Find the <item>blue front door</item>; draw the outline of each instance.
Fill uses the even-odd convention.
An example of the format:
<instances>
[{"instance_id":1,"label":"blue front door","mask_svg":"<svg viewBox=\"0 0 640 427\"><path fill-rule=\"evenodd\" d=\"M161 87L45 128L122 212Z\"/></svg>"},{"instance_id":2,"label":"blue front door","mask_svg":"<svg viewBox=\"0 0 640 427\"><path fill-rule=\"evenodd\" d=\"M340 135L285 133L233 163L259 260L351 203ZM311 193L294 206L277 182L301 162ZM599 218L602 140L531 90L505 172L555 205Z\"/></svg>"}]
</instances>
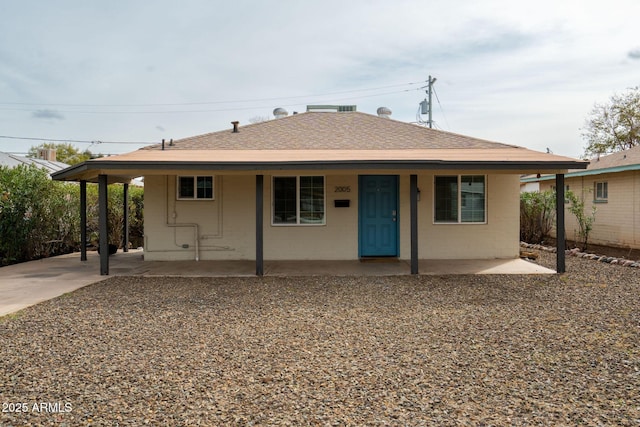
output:
<instances>
[{"instance_id":1,"label":"blue front door","mask_svg":"<svg viewBox=\"0 0 640 427\"><path fill-rule=\"evenodd\" d=\"M364 175L359 177L359 253L360 257L377 256L398 256L398 177L394 175Z\"/></svg>"}]
</instances>

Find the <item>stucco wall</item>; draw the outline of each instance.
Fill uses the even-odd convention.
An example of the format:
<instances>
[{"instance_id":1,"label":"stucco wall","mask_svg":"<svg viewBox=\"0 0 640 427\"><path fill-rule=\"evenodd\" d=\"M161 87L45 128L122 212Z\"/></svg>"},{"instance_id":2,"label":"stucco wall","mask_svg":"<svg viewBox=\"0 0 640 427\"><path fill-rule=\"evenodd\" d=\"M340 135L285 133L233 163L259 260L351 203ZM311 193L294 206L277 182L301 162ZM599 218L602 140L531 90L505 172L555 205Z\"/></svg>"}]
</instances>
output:
<instances>
[{"instance_id":1,"label":"stucco wall","mask_svg":"<svg viewBox=\"0 0 640 427\"><path fill-rule=\"evenodd\" d=\"M188 226L172 227L181 224L198 224L200 259L242 260L255 258L255 177L251 176L231 175L229 176L215 176L214 181L215 200L210 201L204 200L192 201L176 200L176 176L145 176L145 260L195 260L195 246L194 227Z\"/></svg>"},{"instance_id":2,"label":"stucco wall","mask_svg":"<svg viewBox=\"0 0 640 427\"><path fill-rule=\"evenodd\" d=\"M585 202L585 211L588 215L594 205L596 209L595 221L588 241L597 244L636 248L640 248L640 171L628 171L624 172L585 176L572 178L565 177L565 183L571 191L584 198ZM577 238L578 225L574 216L565 207L565 227L567 239L573 240ZM608 199L606 203L594 203L594 188L596 182L608 182ZM540 191L549 190L555 185L555 181L542 181Z\"/></svg>"},{"instance_id":3,"label":"stucco wall","mask_svg":"<svg viewBox=\"0 0 640 427\"><path fill-rule=\"evenodd\" d=\"M358 259L358 177L354 175L324 175L321 171L312 173L325 176L325 194L326 198L325 215L325 225L310 225L298 226L272 225L272 175L265 175L264 180L265 207L264 212L264 256L266 260L307 259L329 260L336 259ZM335 199L350 200L350 206L346 208L334 208ZM335 192L337 186L342 190L350 189L350 192ZM289 172L277 176L287 176ZM308 172L299 172L308 176Z\"/></svg>"},{"instance_id":4,"label":"stucco wall","mask_svg":"<svg viewBox=\"0 0 640 427\"><path fill-rule=\"evenodd\" d=\"M145 178L145 260L195 260L194 227L172 227L167 224L198 224L200 259L240 260L255 259L255 176L231 175L216 175L214 181L215 201L176 201L176 176L149 176ZM420 198L418 203L419 229L419 257L433 259L512 258L518 256L519 216L519 180L517 175L492 174L487 176L487 224L433 224L433 200L434 174L420 173L418 179ZM358 175L313 172L325 176L326 206L326 224L319 226L280 226L272 224L272 175L264 175L264 260L304 259L358 259ZM410 259L409 173L399 175L399 207L400 259ZM348 199L351 205L346 208L333 207L335 199ZM294 175L299 172L293 171L277 175ZM367 171L362 174L374 174L380 171Z\"/></svg>"},{"instance_id":5,"label":"stucco wall","mask_svg":"<svg viewBox=\"0 0 640 427\"><path fill-rule=\"evenodd\" d=\"M486 186L487 202L487 224L450 224L434 223L433 219L434 193L434 175L419 176L419 187L421 191L421 199L419 203L419 228L420 232L419 247L420 258L429 259L474 259L513 258L519 256L519 178L515 175L487 174Z\"/></svg>"}]
</instances>

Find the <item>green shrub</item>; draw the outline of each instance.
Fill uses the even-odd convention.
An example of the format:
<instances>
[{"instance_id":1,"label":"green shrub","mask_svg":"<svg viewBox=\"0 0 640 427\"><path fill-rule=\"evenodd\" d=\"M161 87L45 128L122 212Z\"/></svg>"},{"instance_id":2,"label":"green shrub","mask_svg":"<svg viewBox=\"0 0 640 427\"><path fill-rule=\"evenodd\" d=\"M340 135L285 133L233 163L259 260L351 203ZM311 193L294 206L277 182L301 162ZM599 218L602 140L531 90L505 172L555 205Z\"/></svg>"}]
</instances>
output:
<instances>
[{"instance_id":1,"label":"green shrub","mask_svg":"<svg viewBox=\"0 0 640 427\"><path fill-rule=\"evenodd\" d=\"M579 197L572 191L567 191L565 195L566 198L569 203L568 209L570 213L574 215L578 224L579 229L576 231L577 237L575 240L576 243L580 243L580 249L585 252L588 248L588 239L593 228L593 224L595 221L596 207L593 206L590 214L588 216L585 212L585 205L583 197Z\"/></svg>"},{"instance_id":2,"label":"green shrub","mask_svg":"<svg viewBox=\"0 0 640 427\"><path fill-rule=\"evenodd\" d=\"M124 187L120 184L113 184L108 186L108 206L107 213L108 217L109 239L108 243L121 247L123 240L124 222L123 209ZM144 191L142 188L129 186L129 238L132 246L137 247L142 246L143 234L143 199ZM98 185L87 185L87 234L91 243L97 245L99 238L99 220Z\"/></svg>"},{"instance_id":3,"label":"green shrub","mask_svg":"<svg viewBox=\"0 0 640 427\"><path fill-rule=\"evenodd\" d=\"M76 183L67 183L52 181L44 170L34 166L22 165L14 168L0 167L0 266L71 252L80 248L80 186ZM109 242L120 247L123 239L123 185L110 185L108 191L108 205ZM129 198L130 241L136 246L142 246L143 196L143 188L130 187ZM96 185L87 184L87 234L98 240L98 189Z\"/></svg>"},{"instance_id":4,"label":"green shrub","mask_svg":"<svg viewBox=\"0 0 640 427\"><path fill-rule=\"evenodd\" d=\"M524 192L520 194L520 240L531 243L542 243L549 235L555 220L555 192L551 191L545 191L543 192Z\"/></svg>"}]
</instances>

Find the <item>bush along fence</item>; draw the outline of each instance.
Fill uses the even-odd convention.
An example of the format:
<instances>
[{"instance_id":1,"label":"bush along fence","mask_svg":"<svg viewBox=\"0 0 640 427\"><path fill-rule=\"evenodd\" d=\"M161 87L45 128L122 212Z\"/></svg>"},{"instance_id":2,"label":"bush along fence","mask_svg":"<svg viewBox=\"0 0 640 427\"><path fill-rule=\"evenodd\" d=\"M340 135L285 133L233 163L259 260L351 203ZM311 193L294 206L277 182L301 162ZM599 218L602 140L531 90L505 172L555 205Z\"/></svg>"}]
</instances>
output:
<instances>
[{"instance_id":1,"label":"bush along fence","mask_svg":"<svg viewBox=\"0 0 640 427\"><path fill-rule=\"evenodd\" d=\"M22 165L14 168L0 167L0 266L22 262L80 250L80 202L80 188L78 184L52 181L44 170L32 165ZM122 232L124 221L122 185L110 185L108 193L109 203L108 207L109 243L120 247L123 240ZM133 246L141 246L143 238L143 188L129 187L129 207L130 240ZM98 243L98 186L87 185L87 233L90 243Z\"/></svg>"},{"instance_id":2,"label":"bush along fence","mask_svg":"<svg viewBox=\"0 0 640 427\"><path fill-rule=\"evenodd\" d=\"M539 244L547 240L552 229L556 224L556 198L555 191L545 191L543 192L524 192L520 194L520 240L531 243ZM594 206L589 214L585 212L584 196L580 197L572 191L565 191L565 205L569 213L574 216L578 225L578 229L574 231L575 243L580 245L582 251L587 251L588 240L596 218L596 210Z\"/></svg>"}]
</instances>

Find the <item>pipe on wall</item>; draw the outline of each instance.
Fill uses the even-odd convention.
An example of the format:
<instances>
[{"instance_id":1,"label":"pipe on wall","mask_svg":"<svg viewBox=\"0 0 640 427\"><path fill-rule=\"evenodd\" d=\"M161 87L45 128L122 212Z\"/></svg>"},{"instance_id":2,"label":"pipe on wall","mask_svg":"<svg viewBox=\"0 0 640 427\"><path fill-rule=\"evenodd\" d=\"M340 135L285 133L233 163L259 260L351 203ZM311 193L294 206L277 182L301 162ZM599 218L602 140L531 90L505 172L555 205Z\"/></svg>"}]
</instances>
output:
<instances>
[{"instance_id":1,"label":"pipe on wall","mask_svg":"<svg viewBox=\"0 0 640 427\"><path fill-rule=\"evenodd\" d=\"M195 261L199 261L199 225L195 223L167 223L166 226L175 228L182 227L193 227L194 229L195 251Z\"/></svg>"}]
</instances>

